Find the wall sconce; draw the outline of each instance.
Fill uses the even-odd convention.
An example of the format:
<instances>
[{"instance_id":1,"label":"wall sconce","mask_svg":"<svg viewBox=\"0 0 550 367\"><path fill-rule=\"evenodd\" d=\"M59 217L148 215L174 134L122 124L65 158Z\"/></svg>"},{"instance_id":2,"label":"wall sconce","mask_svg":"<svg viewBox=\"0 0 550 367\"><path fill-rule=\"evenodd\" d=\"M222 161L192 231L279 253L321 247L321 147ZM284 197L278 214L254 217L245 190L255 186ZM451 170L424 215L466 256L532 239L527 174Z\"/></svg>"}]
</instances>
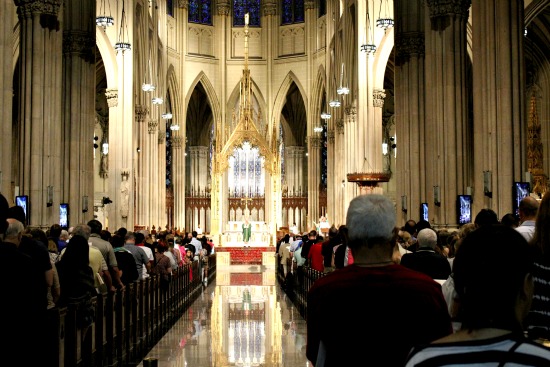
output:
<instances>
[{"instance_id":1,"label":"wall sconce","mask_svg":"<svg viewBox=\"0 0 550 367\"><path fill-rule=\"evenodd\" d=\"M487 171L483 171L483 173L484 181L483 179L484 185L484 193L486 197L492 198L492 172L488 170Z\"/></svg>"},{"instance_id":2,"label":"wall sconce","mask_svg":"<svg viewBox=\"0 0 550 367\"><path fill-rule=\"evenodd\" d=\"M434 204L435 205L439 207L441 205L440 194L440 187L438 186L433 186Z\"/></svg>"},{"instance_id":3,"label":"wall sconce","mask_svg":"<svg viewBox=\"0 0 550 367\"><path fill-rule=\"evenodd\" d=\"M473 190L471 186L467 186L469 187L466 187L466 193L467 195L471 195L473 194Z\"/></svg>"},{"instance_id":4,"label":"wall sconce","mask_svg":"<svg viewBox=\"0 0 550 367\"><path fill-rule=\"evenodd\" d=\"M401 198L401 207L403 208L401 208L404 213L408 212L407 211L407 197L406 195L402 195Z\"/></svg>"},{"instance_id":5,"label":"wall sconce","mask_svg":"<svg viewBox=\"0 0 550 367\"><path fill-rule=\"evenodd\" d=\"M53 204L53 186L49 185L48 187L47 185L47 207L51 207Z\"/></svg>"},{"instance_id":6,"label":"wall sconce","mask_svg":"<svg viewBox=\"0 0 550 367\"><path fill-rule=\"evenodd\" d=\"M88 196L82 196L82 212L85 213L88 211Z\"/></svg>"}]
</instances>

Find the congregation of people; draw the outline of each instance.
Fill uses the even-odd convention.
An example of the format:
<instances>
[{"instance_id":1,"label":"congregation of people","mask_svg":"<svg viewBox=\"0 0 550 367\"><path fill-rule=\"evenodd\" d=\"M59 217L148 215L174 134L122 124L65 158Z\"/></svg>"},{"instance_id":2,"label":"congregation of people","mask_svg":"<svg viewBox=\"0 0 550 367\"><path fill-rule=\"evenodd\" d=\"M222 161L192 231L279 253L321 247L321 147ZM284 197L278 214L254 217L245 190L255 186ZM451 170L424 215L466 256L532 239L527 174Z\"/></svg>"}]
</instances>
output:
<instances>
[{"instance_id":1,"label":"congregation of people","mask_svg":"<svg viewBox=\"0 0 550 367\"><path fill-rule=\"evenodd\" d=\"M208 285L208 257L214 250L214 244L204 235L200 236L194 231L182 235L173 231L162 231L151 234L144 230L133 232L121 227L114 234L104 228L96 219L64 230L56 223L47 230L26 227L24 209L19 206L9 207L7 200L0 193L0 256L4 264L0 273L6 284L6 294L10 297L1 303L0 310L5 317L4 330L10 330L10 338L0 348L6 365L42 365L54 352L53 338L47 336L49 324L48 310L74 304L78 304L76 322L83 336L94 321L95 310L91 300L99 293L114 293L133 283L155 275L159 277L159 289L166 290L173 272L197 261L203 285ZM192 268L188 266L191 278ZM29 353L31 344L34 349Z\"/></svg>"}]
</instances>

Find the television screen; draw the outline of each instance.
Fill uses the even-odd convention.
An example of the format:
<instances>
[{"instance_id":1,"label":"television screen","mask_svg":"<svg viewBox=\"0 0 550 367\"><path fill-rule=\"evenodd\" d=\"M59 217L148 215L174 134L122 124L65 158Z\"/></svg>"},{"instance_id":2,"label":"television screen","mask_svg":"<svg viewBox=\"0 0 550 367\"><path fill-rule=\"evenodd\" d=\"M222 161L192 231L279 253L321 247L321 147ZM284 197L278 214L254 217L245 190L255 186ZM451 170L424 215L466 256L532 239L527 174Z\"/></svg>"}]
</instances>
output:
<instances>
[{"instance_id":1,"label":"television screen","mask_svg":"<svg viewBox=\"0 0 550 367\"><path fill-rule=\"evenodd\" d=\"M67 203L61 203L60 205L60 209L59 213L60 215L59 222L60 226L64 229L68 229L69 225L68 212L69 208Z\"/></svg>"},{"instance_id":2,"label":"television screen","mask_svg":"<svg viewBox=\"0 0 550 367\"><path fill-rule=\"evenodd\" d=\"M421 203L421 209L420 218L424 220L429 222L428 207L428 203Z\"/></svg>"},{"instance_id":3,"label":"television screen","mask_svg":"<svg viewBox=\"0 0 550 367\"><path fill-rule=\"evenodd\" d=\"M519 217L519 204L524 197L529 196L530 192L530 183L528 182L514 182L512 190L513 200L513 212L518 219Z\"/></svg>"},{"instance_id":4,"label":"television screen","mask_svg":"<svg viewBox=\"0 0 550 367\"><path fill-rule=\"evenodd\" d=\"M472 222L472 195L458 195L457 200L457 214L458 224L461 225Z\"/></svg>"},{"instance_id":5,"label":"television screen","mask_svg":"<svg viewBox=\"0 0 550 367\"><path fill-rule=\"evenodd\" d=\"M29 221L29 202L28 197L27 195L23 195L21 196L16 196L16 204L17 206L21 206L23 209L24 210L26 223L22 223L25 225L27 225Z\"/></svg>"}]
</instances>

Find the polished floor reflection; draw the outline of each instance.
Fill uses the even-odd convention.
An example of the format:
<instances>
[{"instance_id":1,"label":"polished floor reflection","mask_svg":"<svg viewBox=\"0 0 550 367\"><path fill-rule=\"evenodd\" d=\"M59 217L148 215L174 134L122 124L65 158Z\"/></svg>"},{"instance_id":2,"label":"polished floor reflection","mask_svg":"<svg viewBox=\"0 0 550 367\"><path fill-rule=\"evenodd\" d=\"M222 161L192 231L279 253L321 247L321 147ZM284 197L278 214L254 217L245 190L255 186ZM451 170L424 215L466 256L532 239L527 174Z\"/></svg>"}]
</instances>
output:
<instances>
[{"instance_id":1,"label":"polished floor reflection","mask_svg":"<svg viewBox=\"0 0 550 367\"><path fill-rule=\"evenodd\" d=\"M308 367L308 362L305 356L306 330L306 323L277 282L275 270L258 266L249 266L243 265L217 269L216 279L206 287L201 295L189 308L151 351L139 366L148 366L147 359L157 360L158 366L186 366L215 367L238 366L244 367L263 366Z\"/></svg>"}]
</instances>

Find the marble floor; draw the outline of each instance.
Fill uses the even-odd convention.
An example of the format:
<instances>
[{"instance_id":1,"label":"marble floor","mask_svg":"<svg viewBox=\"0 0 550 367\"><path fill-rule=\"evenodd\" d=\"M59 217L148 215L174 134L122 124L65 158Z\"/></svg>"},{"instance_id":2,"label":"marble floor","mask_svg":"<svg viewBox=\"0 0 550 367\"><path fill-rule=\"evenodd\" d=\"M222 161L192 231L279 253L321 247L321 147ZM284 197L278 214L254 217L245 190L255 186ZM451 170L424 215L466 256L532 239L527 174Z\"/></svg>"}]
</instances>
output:
<instances>
[{"instance_id":1,"label":"marble floor","mask_svg":"<svg viewBox=\"0 0 550 367\"><path fill-rule=\"evenodd\" d=\"M251 367L255 366L270 367L306 367L310 365L305 356L306 332L306 323L292 303L286 296L277 282L275 270L257 265L234 265L217 269L216 279L207 286L196 300L150 352L138 367L156 366L163 367L226 367L230 366Z\"/></svg>"}]
</instances>

